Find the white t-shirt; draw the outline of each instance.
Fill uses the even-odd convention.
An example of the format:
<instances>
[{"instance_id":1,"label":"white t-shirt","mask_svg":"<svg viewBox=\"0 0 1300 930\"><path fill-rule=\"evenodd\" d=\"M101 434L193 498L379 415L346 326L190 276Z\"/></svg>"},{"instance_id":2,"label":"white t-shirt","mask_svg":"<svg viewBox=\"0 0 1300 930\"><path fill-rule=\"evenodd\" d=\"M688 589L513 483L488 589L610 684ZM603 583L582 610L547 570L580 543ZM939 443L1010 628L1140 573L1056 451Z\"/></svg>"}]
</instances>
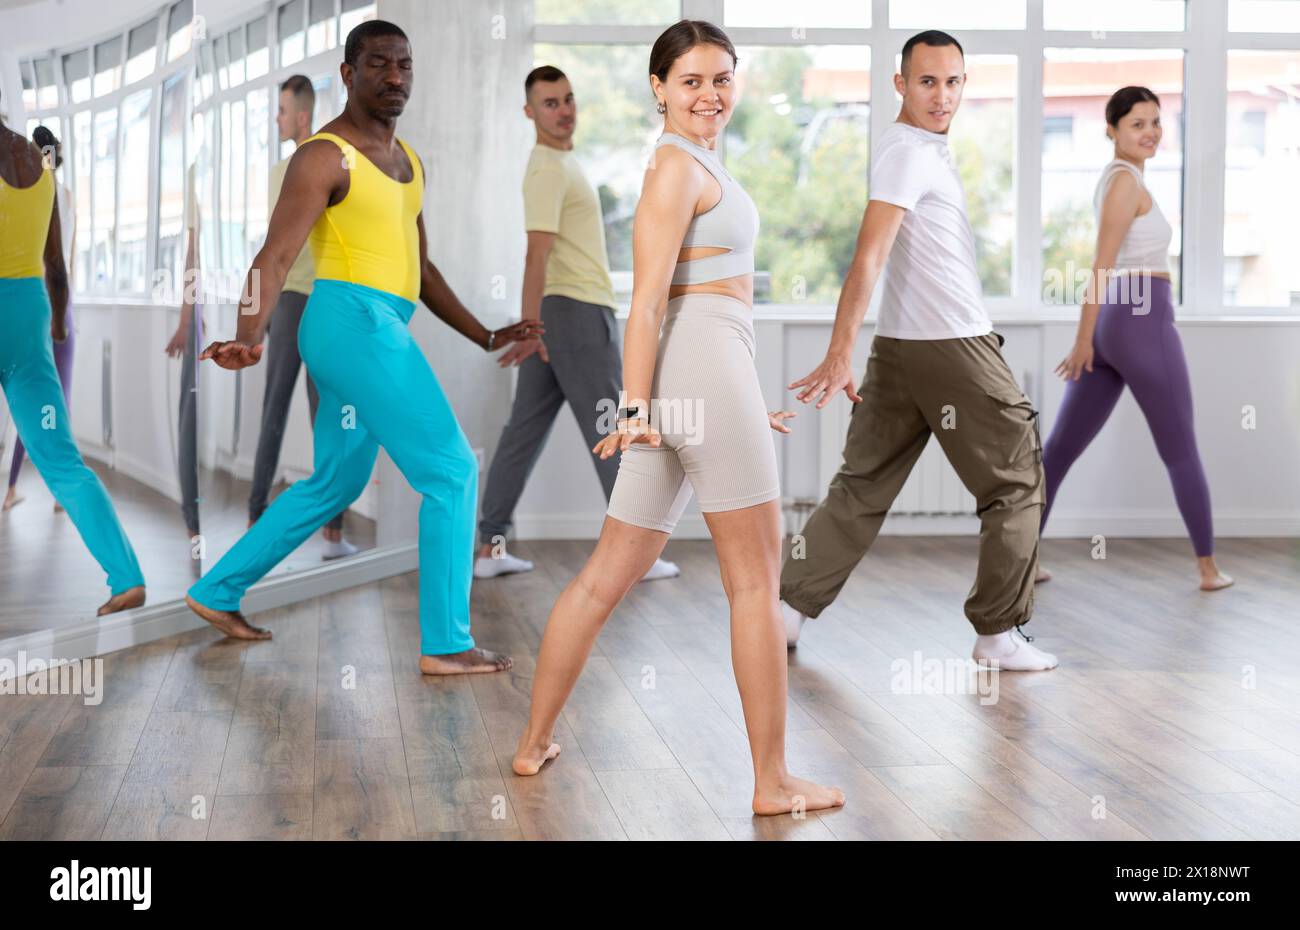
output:
<instances>
[{"instance_id":1,"label":"white t-shirt","mask_svg":"<svg viewBox=\"0 0 1300 930\"><path fill-rule=\"evenodd\" d=\"M871 169L869 199L895 204L907 210L886 264L876 335L902 339L930 340L981 336L992 332L992 322L984 306L976 259L974 236L967 217L964 191L945 136L894 121L875 144Z\"/></svg>"}]
</instances>

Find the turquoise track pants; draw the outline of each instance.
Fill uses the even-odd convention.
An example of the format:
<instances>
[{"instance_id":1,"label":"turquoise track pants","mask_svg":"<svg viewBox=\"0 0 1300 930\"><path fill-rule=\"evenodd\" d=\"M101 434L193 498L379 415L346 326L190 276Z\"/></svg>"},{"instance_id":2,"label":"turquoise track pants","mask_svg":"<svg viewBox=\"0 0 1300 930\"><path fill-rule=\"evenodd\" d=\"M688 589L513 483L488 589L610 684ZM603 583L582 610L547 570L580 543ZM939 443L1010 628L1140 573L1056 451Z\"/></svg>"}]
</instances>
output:
<instances>
[{"instance_id":1,"label":"turquoise track pants","mask_svg":"<svg viewBox=\"0 0 1300 930\"><path fill-rule=\"evenodd\" d=\"M248 531L188 592L199 603L218 610L237 611L244 592L335 515L346 509L366 488L381 444L410 484L423 496L419 514L419 606L422 654L441 655L472 649L469 609L477 493L477 461L434 374L407 327L416 305L404 298L366 286L331 280L316 280L298 334L300 354L319 391L319 406L314 428L314 472L279 495Z\"/></svg>"},{"instance_id":2,"label":"turquoise track pants","mask_svg":"<svg viewBox=\"0 0 1300 930\"><path fill-rule=\"evenodd\" d=\"M58 503L63 506L88 549L105 572L112 595L145 583L139 565L102 482L85 464L72 437L69 418L53 356L50 304L43 279L35 278L0 278L0 383L18 433L32 461Z\"/></svg>"}]
</instances>

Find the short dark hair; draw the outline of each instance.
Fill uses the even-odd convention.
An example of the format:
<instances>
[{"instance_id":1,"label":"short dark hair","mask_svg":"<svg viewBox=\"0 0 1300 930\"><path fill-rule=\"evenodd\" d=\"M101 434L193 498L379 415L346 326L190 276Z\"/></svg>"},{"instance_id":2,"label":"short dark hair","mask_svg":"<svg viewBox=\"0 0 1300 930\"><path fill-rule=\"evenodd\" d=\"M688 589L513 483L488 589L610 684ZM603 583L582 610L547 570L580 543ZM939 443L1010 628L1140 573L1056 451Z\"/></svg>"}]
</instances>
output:
<instances>
[{"instance_id":1,"label":"short dark hair","mask_svg":"<svg viewBox=\"0 0 1300 930\"><path fill-rule=\"evenodd\" d=\"M732 59L734 68L738 60L733 44L723 30L710 22L697 20L681 20L671 26L660 35L652 47L649 62L649 73L665 82L674 62L695 47L703 45L713 45L726 51Z\"/></svg>"},{"instance_id":2,"label":"short dark hair","mask_svg":"<svg viewBox=\"0 0 1300 930\"><path fill-rule=\"evenodd\" d=\"M384 20L368 20L359 24L350 31L345 41L344 62L350 65L356 66L364 41L369 38L377 38L385 36L397 36L409 40L403 30L395 24Z\"/></svg>"},{"instance_id":3,"label":"short dark hair","mask_svg":"<svg viewBox=\"0 0 1300 930\"><path fill-rule=\"evenodd\" d=\"M932 47L956 46L964 61L964 51L957 39L945 32L938 30L927 30L913 36L906 41L902 49L900 70L905 76L909 68L912 50L916 45L921 44Z\"/></svg>"},{"instance_id":4,"label":"short dark hair","mask_svg":"<svg viewBox=\"0 0 1300 930\"><path fill-rule=\"evenodd\" d=\"M310 113L314 111L315 97L315 92L311 79L301 74L295 74L286 79L279 87L280 91L289 91L295 99L300 109Z\"/></svg>"},{"instance_id":5,"label":"short dark hair","mask_svg":"<svg viewBox=\"0 0 1300 930\"><path fill-rule=\"evenodd\" d=\"M1110 126L1117 128L1119 121L1130 112L1135 105L1142 102L1154 102L1159 108L1160 102L1158 96L1148 88L1143 86L1126 86L1116 91L1108 100L1105 110L1105 119Z\"/></svg>"},{"instance_id":6,"label":"short dark hair","mask_svg":"<svg viewBox=\"0 0 1300 930\"><path fill-rule=\"evenodd\" d=\"M61 153L61 144L49 128L43 125L38 125L33 131L31 139L42 152L43 156L52 150L55 169L62 165L63 159Z\"/></svg>"},{"instance_id":7,"label":"short dark hair","mask_svg":"<svg viewBox=\"0 0 1300 930\"><path fill-rule=\"evenodd\" d=\"M554 66L544 65L533 69L526 77L524 86L527 95L535 82L553 82L567 78L566 74Z\"/></svg>"}]
</instances>

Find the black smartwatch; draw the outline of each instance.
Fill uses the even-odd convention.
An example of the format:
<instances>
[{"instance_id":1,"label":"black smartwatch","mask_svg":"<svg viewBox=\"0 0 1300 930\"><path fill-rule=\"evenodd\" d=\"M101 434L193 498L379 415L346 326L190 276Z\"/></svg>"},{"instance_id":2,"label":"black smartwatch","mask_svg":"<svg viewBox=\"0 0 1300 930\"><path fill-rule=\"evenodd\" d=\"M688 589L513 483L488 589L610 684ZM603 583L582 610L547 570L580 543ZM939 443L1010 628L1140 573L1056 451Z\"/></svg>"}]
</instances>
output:
<instances>
[{"instance_id":1,"label":"black smartwatch","mask_svg":"<svg viewBox=\"0 0 1300 930\"><path fill-rule=\"evenodd\" d=\"M627 420L635 419L641 416L641 408L637 406L630 406L632 407L620 408L618 412L617 422L621 422Z\"/></svg>"}]
</instances>

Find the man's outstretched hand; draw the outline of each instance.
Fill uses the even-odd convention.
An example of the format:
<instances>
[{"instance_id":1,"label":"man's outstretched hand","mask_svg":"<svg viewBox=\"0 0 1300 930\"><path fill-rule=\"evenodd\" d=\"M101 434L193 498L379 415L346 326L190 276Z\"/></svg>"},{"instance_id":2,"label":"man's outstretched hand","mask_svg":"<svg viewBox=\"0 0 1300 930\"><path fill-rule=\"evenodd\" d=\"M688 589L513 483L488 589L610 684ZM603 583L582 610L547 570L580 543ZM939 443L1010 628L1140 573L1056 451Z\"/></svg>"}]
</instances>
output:
<instances>
[{"instance_id":1,"label":"man's outstretched hand","mask_svg":"<svg viewBox=\"0 0 1300 930\"><path fill-rule=\"evenodd\" d=\"M491 351L513 342L532 339L543 334L544 328L541 321L537 319L525 319L494 331L494 338L491 342Z\"/></svg>"},{"instance_id":2,"label":"man's outstretched hand","mask_svg":"<svg viewBox=\"0 0 1300 930\"><path fill-rule=\"evenodd\" d=\"M230 370L239 370L258 363L263 353L263 344L252 344L233 340L212 342L199 356L199 360L211 359L222 368Z\"/></svg>"},{"instance_id":3,"label":"man's outstretched hand","mask_svg":"<svg viewBox=\"0 0 1300 930\"><path fill-rule=\"evenodd\" d=\"M822 409L838 392L843 391L852 402L859 403L863 401L854 388L855 383L850 361L846 356L827 355L823 362L807 376L790 384L788 389L803 388L795 397L804 404L816 400L816 409Z\"/></svg>"}]
</instances>

